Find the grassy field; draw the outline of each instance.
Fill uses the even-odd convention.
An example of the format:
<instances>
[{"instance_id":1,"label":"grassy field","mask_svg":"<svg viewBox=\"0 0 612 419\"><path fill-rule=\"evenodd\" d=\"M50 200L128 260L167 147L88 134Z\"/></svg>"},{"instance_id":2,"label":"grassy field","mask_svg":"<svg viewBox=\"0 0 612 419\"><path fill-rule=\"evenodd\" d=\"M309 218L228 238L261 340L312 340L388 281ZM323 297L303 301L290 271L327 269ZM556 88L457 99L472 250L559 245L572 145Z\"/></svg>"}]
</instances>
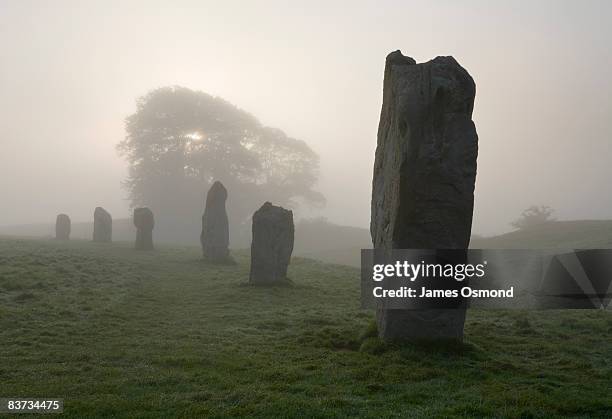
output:
<instances>
[{"instance_id":1,"label":"grassy field","mask_svg":"<svg viewBox=\"0 0 612 419\"><path fill-rule=\"evenodd\" d=\"M496 236L486 237L472 236L470 247L476 249L551 249L556 248L569 249L592 248L612 248L612 220L577 220L575 221L555 221L533 226L528 229L514 231ZM324 261L358 267L360 266L360 248L371 248L368 230L363 230L360 234L346 237L342 243L333 243L336 245L323 249L318 249L313 242L307 247L308 251L301 251L302 255ZM320 237L325 237L325 233L321 231ZM338 234L336 230L330 234Z\"/></svg>"},{"instance_id":2,"label":"grassy field","mask_svg":"<svg viewBox=\"0 0 612 419\"><path fill-rule=\"evenodd\" d=\"M592 248L612 248L612 220L575 220L573 221L555 221L533 226L527 229L518 230L492 237L473 237L470 244L471 248L526 249L547 249L560 248L569 249Z\"/></svg>"},{"instance_id":3,"label":"grassy field","mask_svg":"<svg viewBox=\"0 0 612 419\"><path fill-rule=\"evenodd\" d=\"M161 247L153 252L137 252L127 243L104 245L82 241L61 242L4 238L0 240L0 397L64 397L66 417L220 417L244 415L254 417L481 417L612 417L612 311L469 311L465 344L461 346L385 346L372 336L372 312L359 309L359 270L295 257L290 268L291 286L269 288L248 286L248 253L237 253L237 266L214 266L203 263L197 247Z\"/></svg>"}]
</instances>

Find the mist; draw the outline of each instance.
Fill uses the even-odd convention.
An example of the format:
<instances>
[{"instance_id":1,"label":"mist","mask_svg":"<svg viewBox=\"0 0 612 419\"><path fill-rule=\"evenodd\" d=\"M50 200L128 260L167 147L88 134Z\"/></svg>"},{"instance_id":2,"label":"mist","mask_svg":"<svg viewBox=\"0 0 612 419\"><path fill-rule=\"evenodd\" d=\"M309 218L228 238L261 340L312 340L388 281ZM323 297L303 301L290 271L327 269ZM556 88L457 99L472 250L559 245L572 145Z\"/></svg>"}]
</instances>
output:
<instances>
[{"instance_id":1,"label":"mist","mask_svg":"<svg viewBox=\"0 0 612 419\"><path fill-rule=\"evenodd\" d=\"M114 148L125 136L125 118L136 111L136 99L157 87L178 85L218 96L255 115L265 125L282 128L289 136L303 140L321 157L318 189L328 200L324 208L297 207L299 217L322 216L337 224L368 227L370 219L371 178L382 97L382 83L385 55L397 49L421 62L443 55L451 55L472 74L477 86L474 120L480 138L473 232L488 235L510 230L509 223L531 204L553 206L559 219L612 219L612 194L608 193L612 170L609 160L612 106L612 27L612 4L606 1L473 2L302 2L165 2L39 2L2 0L0 4L0 158L0 225L53 223L58 212L68 213L74 221L90 221L95 206L103 205L116 219L130 216L130 203L121 184L127 175L127 165Z\"/></svg>"}]
</instances>

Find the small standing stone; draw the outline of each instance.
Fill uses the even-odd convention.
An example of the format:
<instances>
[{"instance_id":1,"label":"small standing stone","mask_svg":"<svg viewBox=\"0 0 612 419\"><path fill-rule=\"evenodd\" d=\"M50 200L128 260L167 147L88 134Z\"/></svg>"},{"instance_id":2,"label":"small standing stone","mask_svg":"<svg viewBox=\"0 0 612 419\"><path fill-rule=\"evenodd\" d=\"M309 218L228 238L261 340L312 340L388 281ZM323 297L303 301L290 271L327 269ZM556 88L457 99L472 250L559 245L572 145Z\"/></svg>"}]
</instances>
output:
<instances>
[{"instance_id":1,"label":"small standing stone","mask_svg":"<svg viewBox=\"0 0 612 419\"><path fill-rule=\"evenodd\" d=\"M55 226L56 234L56 240L68 240L71 232L71 221L68 215L64 214L58 214L56 220L56 228Z\"/></svg>"},{"instance_id":2,"label":"small standing stone","mask_svg":"<svg viewBox=\"0 0 612 419\"><path fill-rule=\"evenodd\" d=\"M146 207L142 208L136 208L134 211L134 224L137 229L135 247L138 250L153 250L153 244L152 233L154 226L154 217L152 212L149 208Z\"/></svg>"},{"instance_id":3,"label":"small standing stone","mask_svg":"<svg viewBox=\"0 0 612 419\"><path fill-rule=\"evenodd\" d=\"M94 221L93 242L112 242L112 219L111 214L101 207L96 207L94 211Z\"/></svg>"},{"instance_id":4,"label":"small standing stone","mask_svg":"<svg viewBox=\"0 0 612 419\"><path fill-rule=\"evenodd\" d=\"M203 252L203 257L207 260L214 262L226 262L231 261L228 248L229 244L229 227L228 218L225 206L228 194L226 189L221 182L216 181L211 187L207 194L204 214L202 217L202 229L200 239Z\"/></svg>"},{"instance_id":5,"label":"small standing stone","mask_svg":"<svg viewBox=\"0 0 612 419\"><path fill-rule=\"evenodd\" d=\"M274 205L267 201L261 208L254 213L252 220L252 236L250 282L255 284L270 283L278 283L287 279L287 271L294 245L294 233L293 212Z\"/></svg>"}]
</instances>

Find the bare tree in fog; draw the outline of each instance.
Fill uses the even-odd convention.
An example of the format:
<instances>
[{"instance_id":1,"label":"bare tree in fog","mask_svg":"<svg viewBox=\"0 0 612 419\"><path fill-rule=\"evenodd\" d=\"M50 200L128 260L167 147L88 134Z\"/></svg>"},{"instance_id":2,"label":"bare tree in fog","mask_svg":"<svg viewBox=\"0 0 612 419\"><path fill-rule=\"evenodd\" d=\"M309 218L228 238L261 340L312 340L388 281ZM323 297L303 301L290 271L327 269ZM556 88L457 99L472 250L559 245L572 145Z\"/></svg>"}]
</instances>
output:
<instances>
[{"instance_id":1,"label":"bare tree in fog","mask_svg":"<svg viewBox=\"0 0 612 419\"><path fill-rule=\"evenodd\" d=\"M325 202L324 196L313 188L318 178L319 156L303 141L289 137L279 129L265 127L252 115L217 97L182 87L164 87L152 91L137 100L137 111L126 119L126 138L116 146L129 163L129 176L125 183L132 206L151 206L159 216L190 224L200 219L204 194L214 180L221 180L229 191L228 210L232 222L239 223L245 220L265 201L271 201L281 205L295 207L299 201L317 205Z\"/></svg>"}]
</instances>

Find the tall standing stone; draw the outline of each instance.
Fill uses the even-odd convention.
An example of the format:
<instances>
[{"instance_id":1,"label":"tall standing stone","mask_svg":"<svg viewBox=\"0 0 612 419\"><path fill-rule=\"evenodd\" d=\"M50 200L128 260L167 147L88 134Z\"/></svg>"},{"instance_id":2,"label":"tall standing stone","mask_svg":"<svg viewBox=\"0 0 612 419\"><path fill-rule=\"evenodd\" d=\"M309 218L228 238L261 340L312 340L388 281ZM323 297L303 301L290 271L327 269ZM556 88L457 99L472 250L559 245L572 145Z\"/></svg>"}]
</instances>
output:
<instances>
[{"instance_id":1,"label":"tall standing stone","mask_svg":"<svg viewBox=\"0 0 612 419\"><path fill-rule=\"evenodd\" d=\"M229 254L229 227L228 218L225 206L228 194L226 189L221 182L217 181L212 185L207 194L204 214L202 217L202 229L200 238L204 259L214 262L226 262L231 260Z\"/></svg>"},{"instance_id":2,"label":"tall standing stone","mask_svg":"<svg viewBox=\"0 0 612 419\"><path fill-rule=\"evenodd\" d=\"M250 282L256 284L263 284L278 283L287 279L287 271L294 245L294 233L293 212L279 206L275 206L268 202L255 212L252 218L252 236Z\"/></svg>"},{"instance_id":3,"label":"tall standing stone","mask_svg":"<svg viewBox=\"0 0 612 419\"><path fill-rule=\"evenodd\" d=\"M472 222L478 139L472 116L475 94L475 84L471 76L451 57L438 57L426 63L416 64L415 60L396 51L387 56L384 79L383 102L380 119L374 170L371 212L371 231L374 247L378 249L466 249L469 244ZM447 309L391 310L380 306L377 313L379 336L385 340L408 339L462 339L465 319L465 308Z\"/></svg>"},{"instance_id":4,"label":"tall standing stone","mask_svg":"<svg viewBox=\"0 0 612 419\"><path fill-rule=\"evenodd\" d=\"M56 227L55 225L56 239L59 240L68 240L71 232L71 221L68 215L64 214L59 214L56 218Z\"/></svg>"},{"instance_id":5,"label":"tall standing stone","mask_svg":"<svg viewBox=\"0 0 612 419\"><path fill-rule=\"evenodd\" d=\"M101 207L96 207L94 211L94 221L93 242L112 242L112 218L111 214Z\"/></svg>"},{"instance_id":6,"label":"tall standing stone","mask_svg":"<svg viewBox=\"0 0 612 419\"><path fill-rule=\"evenodd\" d=\"M145 207L143 208L136 208L134 211L134 224L137 228L135 248L139 250L153 250L153 243L152 234L154 226L154 217L152 212L149 208Z\"/></svg>"}]
</instances>

